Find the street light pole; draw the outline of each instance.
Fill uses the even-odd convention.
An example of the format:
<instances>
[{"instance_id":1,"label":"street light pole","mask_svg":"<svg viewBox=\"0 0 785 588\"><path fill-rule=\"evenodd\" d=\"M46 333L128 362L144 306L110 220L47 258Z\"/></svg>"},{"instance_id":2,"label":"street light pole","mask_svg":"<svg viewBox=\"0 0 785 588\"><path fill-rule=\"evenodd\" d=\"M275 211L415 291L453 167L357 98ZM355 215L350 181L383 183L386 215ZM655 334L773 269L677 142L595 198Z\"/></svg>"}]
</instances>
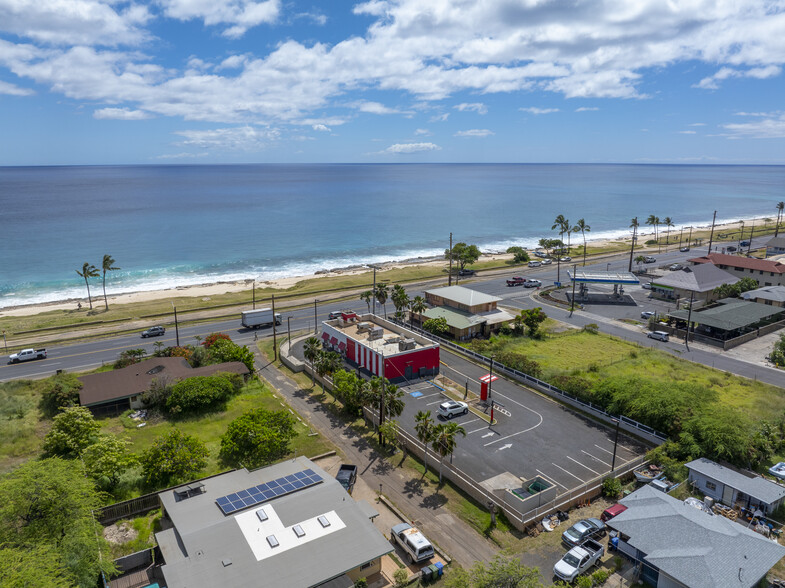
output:
<instances>
[{"instance_id":1,"label":"street light pole","mask_svg":"<svg viewBox=\"0 0 785 588\"><path fill-rule=\"evenodd\" d=\"M577 264L574 264L573 268L572 281L573 283L572 294L570 312L570 317L572 317L574 310L574 306L575 290L576 280Z\"/></svg>"},{"instance_id":2,"label":"street light pole","mask_svg":"<svg viewBox=\"0 0 785 588\"><path fill-rule=\"evenodd\" d=\"M611 472L613 472L615 468L615 464L616 454L618 439L620 423L620 417L617 419L612 419L616 421L616 429L615 433L614 446L612 462Z\"/></svg>"},{"instance_id":3,"label":"street light pole","mask_svg":"<svg viewBox=\"0 0 785 588\"><path fill-rule=\"evenodd\" d=\"M314 333L318 335L318 330L317 311L317 307L318 299L314 299L314 325L315 325L314 329Z\"/></svg>"},{"instance_id":4,"label":"street light pole","mask_svg":"<svg viewBox=\"0 0 785 588\"><path fill-rule=\"evenodd\" d=\"M275 303L274 294L272 294L271 298L273 321L273 333L274 345L273 349L274 357L274 361L278 359L277 338L276 326L277 324L277 319L275 311Z\"/></svg>"},{"instance_id":5,"label":"street light pole","mask_svg":"<svg viewBox=\"0 0 785 588\"><path fill-rule=\"evenodd\" d=\"M291 315L287 316L287 322L288 342L288 350L290 353L291 347L291 334L290 323Z\"/></svg>"},{"instance_id":6,"label":"street light pole","mask_svg":"<svg viewBox=\"0 0 785 588\"><path fill-rule=\"evenodd\" d=\"M255 311L255 281L254 279L252 286L253 305L252 307Z\"/></svg>"},{"instance_id":7,"label":"street light pole","mask_svg":"<svg viewBox=\"0 0 785 588\"><path fill-rule=\"evenodd\" d=\"M691 320L691 316L694 297L694 292L691 290L691 294L689 306L687 323L686 327L685 344L687 351L690 351L688 343L689 339L689 335Z\"/></svg>"},{"instance_id":8,"label":"street light pole","mask_svg":"<svg viewBox=\"0 0 785 588\"><path fill-rule=\"evenodd\" d=\"M174 314L175 325L176 333L176 344L178 348L180 346L179 335L179 329L177 315L176 307L173 302L171 302Z\"/></svg>"},{"instance_id":9,"label":"street light pole","mask_svg":"<svg viewBox=\"0 0 785 588\"><path fill-rule=\"evenodd\" d=\"M490 355L490 369L488 387L488 400L491 401L491 394L493 377L493 373L494 355Z\"/></svg>"},{"instance_id":10,"label":"street light pole","mask_svg":"<svg viewBox=\"0 0 785 588\"><path fill-rule=\"evenodd\" d=\"M372 300L372 314L375 315L376 297L376 272L377 268L374 264L373 269L373 277Z\"/></svg>"}]
</instances>

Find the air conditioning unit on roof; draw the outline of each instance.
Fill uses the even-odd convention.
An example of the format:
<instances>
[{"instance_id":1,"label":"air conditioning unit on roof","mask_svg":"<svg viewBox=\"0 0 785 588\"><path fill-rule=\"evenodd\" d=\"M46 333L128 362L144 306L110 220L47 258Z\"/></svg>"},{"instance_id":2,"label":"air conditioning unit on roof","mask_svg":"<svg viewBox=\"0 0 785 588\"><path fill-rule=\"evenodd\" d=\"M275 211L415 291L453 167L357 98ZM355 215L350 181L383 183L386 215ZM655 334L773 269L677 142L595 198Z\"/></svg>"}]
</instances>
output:
<instances>
[{"instance_id":1,"label":"air conditioning unit on roof","mask_svg":"<svg viewBox=\"0 0 785 588\"><path fill-rule=\"evenodd\" d=\"M369 331L368 340L375 340L382 339L384 334L383 328L379 326L373 326Z\"/></svg>"},{"instance_id":2,"label":"air conditioning unit on roof","mask_svg":"<svg viewBox=\"0 0 785 588\"><path fill-rule=\"evenodd\" d=\"M399 351L404 351L411 350L415 349L416 345L416 340L409 338L407 339L403 339L399 341Z\"/></svg>"},{"instance_id":3,"label":"air conditioning unit on roof","mask_svg":"<svg viewBox=\"0 0 785 588\"><path fill-rule=\"evenodd\" d=\"M362 333L363 332L368 331L372 328L372 324L368 322L359 322L357 325L357 329L358 333Z\"/></svg>"}]
</instances>

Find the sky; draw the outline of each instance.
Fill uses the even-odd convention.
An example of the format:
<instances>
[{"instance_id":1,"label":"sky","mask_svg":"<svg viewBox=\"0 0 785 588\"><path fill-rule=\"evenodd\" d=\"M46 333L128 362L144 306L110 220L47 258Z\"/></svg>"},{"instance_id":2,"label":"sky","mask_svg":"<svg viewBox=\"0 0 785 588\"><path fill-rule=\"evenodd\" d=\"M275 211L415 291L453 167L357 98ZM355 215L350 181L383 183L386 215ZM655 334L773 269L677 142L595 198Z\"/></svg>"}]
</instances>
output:
<instances>
[{"instance_id":1,"label":"sky","mask_svg":"<svg viewBox=\"0 0 785 588\"><path fill-rule=\"evenodd\" d=\"M435 162L785 164L785 0L370 0L362 3L339 0L158 0L151 2L116 0L0 0L0 165Z\"/></svg>"}]
</instances>

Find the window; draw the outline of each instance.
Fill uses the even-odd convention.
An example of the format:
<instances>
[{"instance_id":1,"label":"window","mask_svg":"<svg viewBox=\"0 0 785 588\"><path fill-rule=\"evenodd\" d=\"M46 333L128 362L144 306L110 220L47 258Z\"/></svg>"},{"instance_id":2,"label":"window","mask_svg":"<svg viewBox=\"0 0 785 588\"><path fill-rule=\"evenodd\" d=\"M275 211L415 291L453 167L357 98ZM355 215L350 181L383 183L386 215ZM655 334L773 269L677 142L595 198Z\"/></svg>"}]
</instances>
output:
<instances>
[{"instance_id":1,"label":"window","mask_svg":"<svg viewBox=\"0 0 785 588\"><path fill-rule=\"evenodd\" d=\"M364 570L370 568L373 564L373 562L367 562L360 567L360 570Z\"/></svg>"},{"instance_id":2,"label":"window","mask_svg":"<svg viewBox=\"0 0 785 588\"><path fill-rule=\"evenodd\" d=\"M715 483L710 481L706 481L706 488L710 490L716 490L716 485Z\"/></svg>"}]
</instances>

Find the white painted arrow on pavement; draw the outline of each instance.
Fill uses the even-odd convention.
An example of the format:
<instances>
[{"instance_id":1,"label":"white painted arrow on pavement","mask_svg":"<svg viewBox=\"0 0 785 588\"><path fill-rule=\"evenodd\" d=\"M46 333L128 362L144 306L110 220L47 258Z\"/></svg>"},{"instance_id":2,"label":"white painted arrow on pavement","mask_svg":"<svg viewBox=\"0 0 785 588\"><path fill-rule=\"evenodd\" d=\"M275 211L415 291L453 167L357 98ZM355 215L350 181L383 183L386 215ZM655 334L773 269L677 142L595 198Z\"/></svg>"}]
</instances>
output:
<instances>
[{"instance_id":1,"label":"white painted arrow on pavement","mask_svg":"<svg viewBox=\"0 0 785 588\"><path fill-rule=\"evenodd\" d=\"M512 444L507 444L498 448L497 451L499 451L512 447Z\"/></svg>"},{"instance_id":2,"label":"white painted arrow on pavement","mask_svg":"<svg viewBox=\"0 0 785 588\"><path fill-rule=\"evenodd\" d=\"M490 436L494 436L496 434L492 432L489 432L482 436L482 438L486 438Z\"/></svg>"}]
</instances>

